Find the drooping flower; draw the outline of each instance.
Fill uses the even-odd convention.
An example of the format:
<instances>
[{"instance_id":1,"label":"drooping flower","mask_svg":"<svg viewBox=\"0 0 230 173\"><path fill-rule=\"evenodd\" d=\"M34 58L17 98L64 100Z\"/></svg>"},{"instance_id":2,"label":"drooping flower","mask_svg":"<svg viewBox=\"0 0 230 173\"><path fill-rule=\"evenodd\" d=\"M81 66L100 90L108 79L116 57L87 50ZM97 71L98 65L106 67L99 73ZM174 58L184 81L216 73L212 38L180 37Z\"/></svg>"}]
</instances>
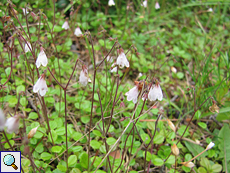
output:
<instances>
[{"instance_id":1,"label":"drooping flower","mask_svg":"<svg viewBox=\"0 0 230 173\"><path fill-rule=\"evenodd\" d=\"M213 12L213 10L214 9L210 8L209 7L208 12Z\"/></svg>"},{"instance_id":2,"label":"drooping flower","mask_svg":"<svg viewBox=\"0 0 230 173\"><path fill-rule=\"evenodd\" d=\"M45 74L42 74L36 83L33 87L33 92L36 93L39 91L39 94L42 96L44 96L48 90L47 85L45 79Z\"/></svg>"},{"instance_id":3,"label":"drooping flower","mask_svg":"<svg viewBox=\"0 0 230 173\"><path fill-rule=\"evenodd\" d=\"M146 8L147 6L147 0L144 0L142 4L140 5Z\"/></svg>"},{"instance_id":4,"label":"drooping flower","mask_svg":"<svg viewBox=\"0 0 230 173\"><path fill-rule=\"evenodd\" d=\"M160 7L160 6L158 2L155 3L155 8L156 10L161 8Z\"/></svg>"},{"instance_id":5,"label":"drooping flower","mask_svg":"<svg viewBox=\"0 0 230 173\"><path fill-rule=\"evenodd\" d=\"M84 86L86 86L88 82L92 82L91 81L88 77L88 70L86 66L84 64L82 67L82 71L80 73L79 82Z\"/></svg>"},{"instance_id":6,"label":"drooping flower","mask_svg":"<svg viewBox=\"0 0 230 173\"><path fill-rule=\"evenodd\" d=\"M0 131L2 131L4 129L5 125L5 116L1 108L0 110Z\"/></svg>"},{"instance_id":7,"label":"drooping flower","mask_svg":"<svg viewBox=\"0 0 230 173\"><path fill-rule=\"evenodd\" d=\"M80 28L78 26L75 30L74 34L78 37L82 35L82 32Z\"/></svg>"},{"instance_id":8,"label":"drooping flower","mask_svg":"<svg viewBox=\"0 0 230 173\"><path fill-rule=\"evenodd\" d=\"M212 142L210 142L208 146L207 145L206 150L208 150L212 148L215 144Z\"/></svg>"},{"instance_id":9,"label":"drooping flower","mask_svg":"<svg viewBox=\"0 0 230 173\"><path fill-rule=\"evenodd\" d=\"M41 65L46 66L48 62L47 56L46 55L42 47L41 50L37 58L36 63L37 68L39 68Z\"/></svg>"},{"instance_id":10,"label":"drooping flower","mask_svg":"<svg viewBox=\"0 0 230 173\"><path fill-rule=\"evenodd\" d=\"M108 5L111 6L115 5L115 4L114 0L109 0Z\"/></svg>"},{"instance_id":11,"label":"drooping flower","mask_svg":"<svg viewBox=\"0 0 230 173\"><path fill-rule=\"evenodd\" d=\"M160 102L163 98L163 94L161 88L159 84L154 84L156 85L152 85L148 94L148 98L150 101L154 101L159 100Z\"/></svg>"},{"instance_id":12,"label":"drooping flower","mask_svg":"<svg viewBox=\"0 0 230 173\"><path fill-rule=\"evenodd\" d=\"M30 130L30 132L28 134L28 139L32 138L36 133L37 130L39 126L36 127Z\"/></svg>"},{"instance_id":13,"label":"drooping flower","mask_svg":"<svg viewBox=\"0 0 230 173\"><path fill-rule=\"evenodd\" d=\"M138 90L138 86L136 86L134 87L128 91L125 95L127 96L127 100L130 101L132 100L134 104L137 102L138 94L139 94Z\"/></svg>"},{"instance_id":14,"label":"drooping flower","mask_svg":"<svg viewBox=\"0 0 230 173\"><path fill-rule=\"evenodd\" d=\"M117 72L117 67L115 63L113 63L111 67L111 68L110 72L113 73L113 72Z\"/></svg>"},{"instance_id":15,"label":"drooping flower","mask_svg":"<svg viewBox=\"0 0 230 173\"><path fill-rule=\"evenodd\" d=\"M5 125L7 128L7 133L11 133L10 134L14 132L17 133L18 133L20 116L16 115L13 117L8 118L5 124Z\"/></svg>"},{"instance_id":16,"label":"drooping flower","mask_svg":"<svg viewBox=\"0 0 230 173\"><path fill-rule=\"evenodd\" d=\"M120 68L123 68L124 66L129 67L129 63L124 52L122 48L120 49L118 49L118 53L119 55L117 59L116 64L119 65Z\"/></svg>"},{"instance_id":17,"label":"drooping flower","mask_svg":"<svg viewBox=\"0 0 230 173\"><path fill-rule=\"evenodd\" d=\"M109 56L107 56L107 62L108 62L112 63L113 61L113 57Z\"/></svg>"},{"instance_id":18,"label":"drooping flower","mask_svg":"<svg viewBox=\"0 0 230 173\"><path fill-rule=\"evenodd\" d=\"M70 28L69 27L68 21L65 21L63 25L62 24L62 28L66 30Z\"/></svg>"},{"instance_id":19,"label":"drooping flower","mask_svg":"<svg viewBox=\"0 0 230 173\"><path fill-rule=\"evenodd\" d=\"M23 14L25 15L29 13L28 9L24 8L22 8Z\"/></svg>"},{"instance_id":20,"label":"drooping flower","mask_svg":"<svg viewBox=\"0 0 230 173\"><path fill-rule=\"evenodd\" d=\"M24 48L26 54L29 50L30 52L30 48L32 51L32 48L30 42L26 42L28 43L25 43L25 47Z\"/></svg>"}]
</instances>

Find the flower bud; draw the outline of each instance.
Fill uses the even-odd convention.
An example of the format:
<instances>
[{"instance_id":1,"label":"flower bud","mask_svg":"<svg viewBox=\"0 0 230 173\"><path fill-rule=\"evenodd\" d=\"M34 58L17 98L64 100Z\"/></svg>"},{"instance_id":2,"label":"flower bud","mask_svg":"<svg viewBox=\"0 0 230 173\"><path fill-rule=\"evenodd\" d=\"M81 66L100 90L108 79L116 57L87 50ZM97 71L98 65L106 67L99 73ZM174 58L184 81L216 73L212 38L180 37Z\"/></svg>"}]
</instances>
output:
<instances>
[{"instance_id":1,"label":"flower bud","mask_svg":"<svg viewBox=\"0 0 230 173\"><path fill-rule=\"evenodd\" d=\"M178 156L179 154L179 150L176 144L173 144L171 147L171 148L173 155Z\"/></svg>"},{"instance_id":2,"label":"flower bud","mask_svg":"<svg viewBox=\"0 0 230 173\"><path fill-rule=\"evenodd\" d=\"M172 129L175 133L176 129L173 123L168 119L167 120L168 124L171 129Z\"/></svg>"},{"instance_id":3,"label":"flower bud","mask_svg":"<svg viewBox=\"0 0 230 173\"><path fill-rule=\"evenodd\" d=\"M210 142L208 146L207 145L206 150L208 150L212 148L215 144L212 142Z\"/></svg>"},{"instance_id":4,"label":"flower bud","mask_svg":"<svg viewBox=\"0 0 230 173\"><path fill-rule=\"evenodd\" d=\"M187 162L189 163L185 162L180 163L187 167L192 168L195 166L193 162Z\"/></svg>"},{"instance_id":5,"label":"flower bud","mask_svg":"<svg viewBox=\"0 0 230 173\"><path fill-rule=\"evenodd\" d=\"M28 139L32 138L36 133L37 129L39 126L36 127L32 129L31 130L28 135Z\"/></svg>"}]
</instances>

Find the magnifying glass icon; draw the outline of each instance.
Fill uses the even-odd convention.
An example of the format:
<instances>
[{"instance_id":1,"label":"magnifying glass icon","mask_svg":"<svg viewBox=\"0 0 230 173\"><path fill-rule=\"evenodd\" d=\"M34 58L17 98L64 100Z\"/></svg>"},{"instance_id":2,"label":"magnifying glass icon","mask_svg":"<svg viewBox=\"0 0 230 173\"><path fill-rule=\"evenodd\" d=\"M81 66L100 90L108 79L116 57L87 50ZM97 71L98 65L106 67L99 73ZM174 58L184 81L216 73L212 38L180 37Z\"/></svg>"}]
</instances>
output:
<instances>
[{"instance_id":1,"label":"magnifying glass icon","mask_svg":"<svg viewBox=\"0 0 230 173\"><path fill-rule=\"evenodd\" d=\"M13 155L9 154L8 154L4 156L3 160L4 164L8 166L12 166L16 171L18 168L14 163L15 163L15 159Z\"/></svg>"}]
</instances>

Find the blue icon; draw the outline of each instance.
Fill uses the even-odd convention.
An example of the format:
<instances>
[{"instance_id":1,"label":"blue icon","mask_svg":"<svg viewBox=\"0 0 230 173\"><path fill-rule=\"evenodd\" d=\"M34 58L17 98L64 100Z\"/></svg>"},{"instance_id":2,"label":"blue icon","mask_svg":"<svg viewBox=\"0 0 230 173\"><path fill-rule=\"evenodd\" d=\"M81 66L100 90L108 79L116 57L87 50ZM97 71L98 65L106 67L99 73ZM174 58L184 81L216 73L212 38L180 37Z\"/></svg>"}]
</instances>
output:
<instances>
[{"instance_id":1,"label":"blue icon","mask_svg":"<svg viewBox=\"0 0 230 173\"><path fill-rule=\"evenodd\" d=\"M16 171L18 168L14 163L15 163L15 159L13 155L9 154L8 154L4 156L3 160L4 164L8 166L12 166Z\"/></svg>"}]
</instances>

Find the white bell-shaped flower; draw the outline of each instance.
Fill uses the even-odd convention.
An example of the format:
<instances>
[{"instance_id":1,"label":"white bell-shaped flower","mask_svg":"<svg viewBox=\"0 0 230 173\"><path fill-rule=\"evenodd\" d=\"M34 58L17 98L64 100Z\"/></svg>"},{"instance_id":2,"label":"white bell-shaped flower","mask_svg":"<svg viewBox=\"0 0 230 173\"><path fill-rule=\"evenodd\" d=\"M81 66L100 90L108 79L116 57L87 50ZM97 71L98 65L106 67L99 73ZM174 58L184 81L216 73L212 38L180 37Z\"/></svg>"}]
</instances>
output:
<instances>
[{"instance_id":1,"label":"white bell-shaped flower","mask_svg":"<svg viewBox=\"0 0 230 173\"><path fill-rule=\"evenodd\" d=\"M29 50L30 52L30 48L32 51L32 48L30 42L26 42L28 43L25 43L25 47L24 48L26 54Z\"/></svg>"},{"instance_id":2,"label":"white bell-shaped flower","mask_svg":"<svg viewBox=\"0 0 230 173\"><path fill-rule=\"evenodd\" d=\"M23 14L25 15L29 13L28 9L24 8L22 8Z\"/></svg>"},{"instance_id":3,"label":"white bell-shaped flower","mask_svg":"<svg viewBox=\"0 0 230 173\"><path fill-rule=\"evenodd\" d=\"M1 108L0 110L0 131L2 131L4 129L5 125L5 116Z\"/></svg>"},{"instance_id":4,"label":"white bell-shaped flower","mask_svg":"<svg viewBox=\"0 0 230 173\"><path fill-rule=\"evenodd\" d=\"M33 92L36 93L39 91L39 94L42 96L44 96L48 90L47 85L45 80L45 76L46 75L42 74L36 83L33 87Z\"/></svg>"},{"instance_id":5,"label":"white bell-shaped flower","mask_svg":"<svg viewBox=\"0 0 230 173\"><path fill-rule=\"evenodd\" d=\"M39 68L42 64L44 67L48 64L48 60L46 55L44 51L45 50L41 50L37 58L36 63L37 68Z\"/></svg>"},{"instance_id":6,"label":"white bell-shaped flower","mask_svg":"<svg viewBox=\"0 0 230 173\"><path fill-rule=\"evenodd\" d=\"M91 81L88 77L88 71L85 65L84 67L83 65L82 70L80 73L79 82L84 86L86 86L88 82L92 82Z\"/></svg>"},{"instance_id":7,"label":"white bell-shaped flower","mask_svg":"<svg viewBox=\"0 0 230 173\"><path fill-rule=\"evenodd\" d=\"M63 25L62 24L62 28L66 30L70 28L69 27L68 21L65 21Z\"/></svg>"},{"instance_id":8,"label":"white bell-shaped flower","mask_svg":"<svg viewBox=\"0 0 230 173\"><path fill-rule=\"evenodd\" d=\"M115 4L114 0L109 0L108 5L111 6L115 5Z\"/></svg>"},{"instance_id":9,"label":"white bell-shaped flower","mask_svg":"<svg viewBox=\"0 0 230 173\"><path fill-rule=\"evenodd\" d=\"M155 8L156 10L161 8L160 7L160 6L158 2L155 3Z\"/></svg>"},{"instance_id":10,"label":"white bell-shaped flower","mask_svg":"<svg viewBox=\"0 0 230 173\"><path fill-rule=\"evenodd\" d=\"M10 134L14 132L17 133L18 133L19 126L20 116L16 115L16 116L8 118L5 124L5 125L7 128L7 133L11 133Z\"/></svg>"},{"instance_id":11,"label":"white bell-shaped flower","mask_svg":"<svg viewBox=\"0 0 230 173\"><path fill-rule=\"evenodd\" d=\"M127 96L127 100L130 101L132 100L134 104L137 102L138 94L139 94L138 90L138 86L136 86L134 87L128 91L125 95Z\"/></svg>"},{"instance_id":12,"label":"white bell-shaped flower","mask_svg":"<svg viewBox=\"0 0 230 173\"><path fill-rule=\"evenodd\" d=\"M119 65L120 68L123 68L124 66L129 67L129 63L127 59L125 53L124 55L123 49L120 49L119 51L119 55L117 59L116 64Z\"/></svg>"},{"instance_id":13,"label":"white bell-shaped flower","mask_svg":"<svg viewBox=\"0 0 230 173\"><path fill-rule=\"evenodd\" d=\"M147 6L147 0L144 0L142 4L140 5L146 8Z\"/></svg>"},{"instance_id":14,"label":"white bell-shaped flower","mask_svg":"<svg viewBox=\"0 0 230 173\"><path fill-rule=\"evenodd\" d=\"M82 36L82 32L80 28L78 27L76 28L74 33L77 37Z\"/></svg>"},{"instance_id":15,"label":"white bell-shaped flower","mask_svg":"<svg viewBox=\"0 0 230 173\"><path fill-rule=\"evenodd\" d=\"M150 101L154 101L159 100L160 102L163 98L163 94L161 88L159 84L155 85L152 85L148 94L148 98Z\"/></svg>"}]
</instances>

